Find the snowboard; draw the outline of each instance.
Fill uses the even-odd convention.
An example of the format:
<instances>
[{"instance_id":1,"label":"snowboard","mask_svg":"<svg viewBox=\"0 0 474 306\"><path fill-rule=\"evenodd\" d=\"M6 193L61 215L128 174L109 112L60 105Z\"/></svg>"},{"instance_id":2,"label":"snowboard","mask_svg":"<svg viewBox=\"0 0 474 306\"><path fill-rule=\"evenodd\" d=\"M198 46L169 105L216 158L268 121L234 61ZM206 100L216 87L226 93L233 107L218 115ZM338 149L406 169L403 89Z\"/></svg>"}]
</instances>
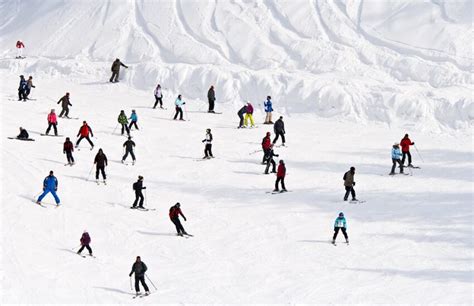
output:
<instances>
[{"instance_id":1,"label":"snowboard","mask_svg":"<svg viewBox=\"0 0 474 306\"><path fill-rule=\"evenodd\" d=\"M23 139L19 139L15 137L6 137L9 139L14 139L22 141L34 141L36 140L31 138Z\"/></svg>"}]
</instances>

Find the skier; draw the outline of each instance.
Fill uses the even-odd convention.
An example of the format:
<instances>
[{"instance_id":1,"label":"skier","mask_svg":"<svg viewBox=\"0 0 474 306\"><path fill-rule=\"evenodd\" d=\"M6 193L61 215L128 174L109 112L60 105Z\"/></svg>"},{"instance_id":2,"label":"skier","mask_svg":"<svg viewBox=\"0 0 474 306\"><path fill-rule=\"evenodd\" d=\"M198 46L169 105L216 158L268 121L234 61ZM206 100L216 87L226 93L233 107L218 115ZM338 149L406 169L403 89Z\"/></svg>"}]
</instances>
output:
<instances>
[{"instance_id":1,"label":"skier","mask_svg":"<svg viewBox=\"0 0 474 306\"><path fill-rule=\"evenodd\" d=\"M209 104L209 108L208 112L211 113L215 113L214 110L214 106L216 98L215 97L215 92L213 84L209 89L207 95Z\"/></svg>"},{"instance_id":2,"label":"skier","mask_svg":"<svg viewBox=\"0 0 474 306\"><path fill-rule=\"evenodd\" d=\"M397 164L398 163L400 167L400 174L403 174L403 163L401 162L401 158L402 154L400 151L399 144L397 143L395 143L392 148L391 152L392 162L392 168L390 174L391 175L395 175L395 168Z\"/></svg>"},{"instance_id":3,"label":"skier","mask_svg":"<svg viewBox=\"0 0 474 306\"><path fill-rule=\"evenodd\" d=\"M271 96L267 96L267 100L264 103L264 105L266 116L264 124L273 124L272 119L272 112L273 110L272 105Z\"/></svg>"},{"instance_id":4,"label":"skier","mask_svg":"<svg viewBox=\"0 0 474 306\"><path fill-rule=\"evenodd\" d=\"M18 129L20 130L20 134L16 137L17 139L24 140L29 139L29 135L27 131L21 127Z\"/></svg>"},{"instance_id":5,"label":"skier","mask_svg":"<svg viewBox=\"0 0 474 306\"><path fill-rule=\"evenodd\" d=\"M265 157L268 153L268 149L269 151L272 145L271 140L271 133L269 132L267 132L265 137L262 140L262 144L261 142L262 148L264 153L262 161L262 164L264 164L266 163L266 159Z\"/></svg>"},{"instance_id":6,"label":"skier","mask_svg":"<svg viewBox=\"0 0 474 306\"><path fill-rule=\"evenodd\" d=\"M281 192L285 192L287 191L285 187L284 181L286 174L286 167L283 160L281 160L280 159L279 164L277 171L277 179L275 183L275 187L274 192L278 192L279 190L279 182L281 182L282 190Z\"/></svg>"},{"instance_id":7,"label":"skier","mask_svg":"<svg viewBox=\"0 0 474 306\"><path fill-rule=\"evenodd\" d=\"M238 128L240 128L244 127L244 115L246 114L247 110L247 106L245 105L237 112L239 113L237 113L240 119L239 125Z\"/></svg>"},{"instance_id":8,"label":"skier","mask_svg":"<svg viewBox=\"0 0 474 306\"><path fill-rule=\"evenodd\" d=\"M128 136L130 136L130 130L128 126L128 120L126 115L123 110L122 109L119 115L117 121L118 119L119 124L121 124L121 135L124 135L124 131L126 131Z\"/></svg>"},{"instance_id":9,"label":"skier","mask_svg":"<svg viewBox=\"0 0 474 306\"><path fill-rule=\"evenodd\" d=\"M105 168L108 164L107 158L105 154L103 153L102 149L99 149L97 155L95 156L94 163L96 166L96 181L98 185L99 183L99 171L101 172L103 179L103 183L106 184L106 179Z\"/></svg>"},{"instance_id":10,"label":"skier","mask_svg":"<svg viewBox=\"0 0 474 306\"><path fill-rule=\"evenodd\" d=\"M212 153L212 145L213 137L211 133L211 129L207 128L206 131L205 139L201 141L204 143L205 143L205 149L204 151L205 155L203 158L203 159L207 159L214 158L213 154Z\"/></svg>"},{"instance_id":11,"label":"skier","mask_svg":"<svg viewBox=\"0 0 474 306\"><path fill-rule=\"evenodd\" d=\"M355 191L353 187L356 184L354 180L355 171L355 167L350 167L350 170L345 173L343 177L346 192L344 197L344 201L347 201L349 194L350 193L352 197L352 201L357 201Z\"/></svg>"},{"instance_id":12,"label":"skier","mask_svg":"<svg viewBox=\"0 0 474 306\"><path fill-rule=\"evenodd\" d=\"M253 112L254 110L252 104L248 101L247 100L247 105L245 117L244 122L244 124L247 128L248 124L249 119L250 121L251 127L255 127L253 116Z\"/></svg>"},{"instance_id":13,"label":"skier","mask_svg":"<svg viewBox=\"0 0 474 306\"><path fill-rule=\"evenodd\" d=\"M272 173L276 173L276 164L273 158L274 156L279 157L279 155L274 153L273 149L273 145L271 145L269 149L267 151L264 157L265 162L266 160L266 165L265 174L269 174L270 163L272 166Z\"/></svg>"},{"instance_id":14,"label":"skier","mask_svg":"<svg viewBox=\"0 0 474 306\"><path fill-rule=\"evenodd\" d=\"M31 91L31 88L35 88L35 86L33 84L33 79L32 81L33 77L31 76L29 76L29 78L27 82L26 93L25 91L26 99L30 99L28 97Z\"/></svg>"},{"instance_id":15,"label":"skier","mask_svg":"<svg viewBox=\"0 0 474 306\"><path fill-rule=\"evenodd\" d=\"M16 44L17 51L17 55L16 58L19 59L23 58L23 50L25 47L25 46L22 41L18 40Z\"/></svg>"},{"instance_id":16,"label":"skier","mask_svg":"<svg viewBox=\"0 0 474 306\"><path fill-rule=\"evenodd\" d=\"M53 171L50 171L48 176L44 179L43 184L43 192L38 198L36 203L41 205L41 202L44 197L50 192L53 196L58 207L60 204L60 200L56 193L58 186L58 181L56 177L54 175Z\"/></svg>"},{"instance_id":17,"label":"skier","mask_svg":"<svg viewBox=\"0 0 474 306\"><path fill-rule=\"evenodd\" d=\"M48 114L47 119L48 123L48 127L45 133L47 135L49 135L49 130L50 132L51 127L53 127L55 135L56 136L58 136L57 129L57 119L54 108L50 110L52 111Z\"/></svg>"},{"instance_id":18,"label":"skier","mask_svg":"<svg viewBox=\"0 0 474 306\"><path fill-rule=\"evenodd\" d=\"M126 68L128 68L129 67L124 64L117 58L113 63L111 67L112 75L110 79L110 82L119 82L119 78L120 66L122 66Z\"/></svg>"},{"instance_id":19,"label":"skier","mask_svg":"<svg viewBox=\"0 0 474 306\"><path fill-rule=\"evenodd\" d=\"M134 165L136 158L135 160L135 155L133 149L135 146L135 142L131 140L131 137L129 136L127 141L124 142L123 147L125 147L125 153L122 159L122 163L124 163L129 154L131 155L132 159L132 165Z\"/></svg>"},{"instance_id":20,"label":"skier","mask_svg":"<svg viewBox=\"0 0 474 306\"><path fill-rule=\"evenodd\" d=\"M155 109L159 102L161 108L163 109L163 105L162 100L163 96L160 84L158 84L154 92L155 100L155 105L154 103L153 109Z\"/></svg>"},{"instance_id":21,"label":"skier","mask_svg":"<svg viewBox=\"0 0 474 306\"><path fill-rule=\"evenodd\" d=\"M64 117L69 118L68 116L69 112L69 106L73 106L72 105L70 102L70 96L69 92L65 92L67 93L56 103L59 104L61 103L62 109L62 110L59 116L60 118L64 116Z\"/></svg>"},{"instance_id":22,"label":"skier","mask_svg":"<svg viewBox=\"0 0 474 306\"><path fill-rule=\"evenodd\" d=\"M285 146L285 135L284 137L285 131L284 124L282 115L275 123L274 126L275 139L274 137L273 144L275 144L276 143L279 137L280 135L282 139L282 146Z\"/></svg>"},{"instance_id":23,"label":"skier","mask_svg":"<svg viewBox=\"0 0 474 306\"><path fill-rule=\"evenodd\" d=\"M63 154L66 154L68 165L73 166L75 163L72 153L74 151L74 147L72 142L71 142L69 137L66 137L66 139L63 146Z\"/></svg>"},{"instance_id":24,"label":"skier","mask_svg":"<svg viewBox=\"0 0 474 306\"><path fill-rule=\"evenodd\" d=\"M145 291L145 295L149 295L150 294L149 289L146 283L145 282L145 272L147 271L147 267L145 263L141 261L141 260L140 256L137 256L136 261L132 266L131 272L130 272L129 276L130 278L134 272L135 274L135 286L136 296L141 295L140 290L139 283L141 282L142 285Z\"/></svg>"},{"instance_id":25,"label":"skier","mask_svg":"<svg viewBox=\"0 0 474 306\"><path fill-rule=\"evenodd\" d=\"M18 97L19 97L18 101L22 101L20 100L26 101L27 99L26 93L27 87L27 82L22 74L21 76L20 74L20 81L18 91Z\"/></svg>"},{"instance_id":26,"label":"skier","mask_svg":"<svg viewBox=\"0 0 474 306\"><path fill-rule=\"evenodd\" d=\"M77 141L76 144L76 149L81 141L81 140L85 138L88 141L91 146L91 150L93 149L94 145L92 141L90 140L89 135L90 133L91 137L94 137L92 130L85 120L84 122L83 120L83 124L80 128L78 132L77 137L81 136L80 137Z\"/></svg>"},{"instance_id":27,"label":"skier","mask_svg":"<svg viewBox=\"0 0 474 306\"><path fill-rule=\"evenodd\" d=\"M146 189L146 187L143 187L143 180L144 180L143 176L138 176L138 180L133 185L133 189L135 192L135 200L131 208L133 209L137 208L137 203L139 208L143 209L144 197L142 191L144 189Z\"/></svg>"},{"instance_id":28,"label":"skier","mask_svg":"<svg viewBox=\"0 0 474 306\"><path fill-rule=\"evenodd\" d=\"M133 109L131 115L129 119L131 120L129 127L129 130L131 130L132 126L135 126L136 129L139 130L137 123L138 119L135 109L134 111Z\"/></svg>"},{"instance_id":29,"label":"skier","mask_svg":"<svg viewBox=\"0 0 474 306\"><path fill-rule=\"evenodd\" d=\"M89 252L89 256L93 256L92 250L90 246L91 239L89 234L86 229L84 231L80 239L81 247L77 252L77 254L81 255L81 253L86 247Z\"/></svg>"},{"instance_id":30,"label":"skier","mask_svg":"<svg viewBox=\"0 0 474 306\"><path fill-rule=\"evenodd\" d=\"M177 98L175 101L175 108L176 112L174 116L173 120L176 120L178 116L178 114L180 115L180 119L178 120L184 120L183 117L183 109L182 111L183 105L187 104L183 101L182 100L182 96L180 95L179 94Z\"/></svg>"},{"instance_id":31,"label":"skier","mask_svg":"<svg viewBox=\"0 0 474 306\"><path fill-rule=\"evenodd\" d=\"M410 151L410 145L414 145L415 143L410 140L408 134L405 134L404 138L402 139L400 143L402 151L402 157L401 164L404 165L405 159L407 155L408 157L408 166L406 167L413 167L412 163L412 159Z\"/></svg>"},{"instance_id":32,"label":"skier","mask_svg":"<svg viewBox=\"0 0 474 306\"><path fill-rule=\"evenodd\" d=\"M346 243L350 243L349 242L348 236L346 231L347 227L346 219L345 218L343 212L340 212L334 223L334 233L332 241L333 244L335 244L336 238L338 234L339 230L341 230L346 240Z\"/></svg>"},{"instance_id":33,"label":"skier","mask_svg":"<svg viewBox=\"0 0 474 306\"><path fill-rule=\"evenodd\" d=\"M180 208L180 204L179 202L170 208L169 212L169 216L171 220L176 227L178 237L179 236L188 235L186 231L184 229L179 219L179 215L181 215L186 222L186 218L183 214Z\"/></svg>"}]
</instances>

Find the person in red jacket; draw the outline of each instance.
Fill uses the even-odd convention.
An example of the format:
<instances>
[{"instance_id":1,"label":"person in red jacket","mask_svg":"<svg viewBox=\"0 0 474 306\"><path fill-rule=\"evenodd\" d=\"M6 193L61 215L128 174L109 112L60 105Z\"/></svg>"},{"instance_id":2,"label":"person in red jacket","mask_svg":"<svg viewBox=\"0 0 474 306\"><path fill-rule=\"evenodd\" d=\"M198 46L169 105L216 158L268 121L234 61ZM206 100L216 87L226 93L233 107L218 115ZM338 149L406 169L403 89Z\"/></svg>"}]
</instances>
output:
<instances>
[{"instance_id":1,"label":"person in red jacket","mask_svg":"<svg viewBox=\"0 0 474 306\"><path fill-rule=\"evenodd\" d=\"M279 182L281 182L281 186L282 188L281 192L285 192L287 191L285 187L284 181L286 174L286 168L285 164L283 160L280 160L279 163L277 171L277 179L276 179L274 192L278 192L279 190Z\"/></svg>"},{"instance_id":2,"label":"person in red jacket","mask_svg":"<svg viewBox=\"0 0 474 306\"><path fill-rule=\"evenodd\" d=\"M408 167L413 167L412 164L412 158L409 149L410 149L410 145L414 145L415 143L410 140L408 134L405 134L404 138L402 139L400 143L402 151L402 157L401 164L404 165L405 159L407 155L408 157Z\"/></svg>"},{"instance_id":3,"label":"person in red jacket","mask_svg":"<svg viewBox=\"0 0 474 306\"><path fill-rule=\"evenodd\" d=\"M17 57L16 55L17 60L19 58L23 58L22 54L23 52L23 48L24 50L25 46L22 41L18 40L16 44L17 52Z\"/></svg>"},{"instance_id":4,"label":"person in red jacket","mask_svg":"<svg viewBox=\"0 0 474 306\"><path fill-rule=\"evenodd\" d=\"M75 164L74 159L72 155L73 150L74 152L74 147L72 142L71 142L69 137L67 137L65 143L64 141L63 150L63 154L66 154L68 164L66 164L71 166Z\"/></svg>"},{"instance_id":5,"label":"person in red jacket","mask_svg":"<svg viewBox=\"0 0 474 306\"><path fill-rule=\"evenodd\" d=\"M93 149L94 145L92 141L90 140L89 135L90 133L91 137L95 137L93 135L92 129L88 125L86 121L83 121L83 124L79 130L77 137L81 136L80 137L77 141L76 144L76 149L83 138L84 140L84 138L88 141L91 146L91 150Z\"/></svg>"},{"instance_id":6,"label":"person in red jacket","mask_svg":"<svg viewBox=\"0 0 474 306\"><path fill-rule=\"evenodd\" d=\"M50 110L52 111L48 114L47 119L48 123L48 127L45 133L47 135L49 135L49 130L50 132L51 127L53 127L55 135L56 136L58 136L57 129L57 119L54 108Z\"/></svg>"},{"instance_id":7,"label":"person in red jacket","mask_svg":"<svg viewBox=\"0 0 474 306\"><path fill-rule=\"evenodd\" d=\"M262 148L264 153L263 155L262 164L266 164L266 161L265 156L267 156L272 146L271 137L271 133L269 132L267 132L265 137L262 140Z\"/></svg>"},{"instance_id":8,"label":"person in red jacket","mask_svg":"<svg viewBox=\"0 0 474 306\"><path fill-rule=\"evenodd\" d=\"M89 255L92 256L93 256L91 247L89 245L91 241L91 239L89 234L85 229L84 232L82 235L81 240L80 238L81 247L77 252L77 254L81 255L81 253L85 247L89 251Z\"/></svg>"},{"instance_id":9,"label":"person in red jacket","mask_svg":"<svg viewBox=\"0 0 474 306\"><path fill-rule=\"evenodd\" d=\"M186 218L183 214L180 208L180 204L179 202L172 206L169 211L169 215L170 219L176 227L177 233L178 236L188 235L188 234L184 229L179 219L179 215L181 215L186 222Z\"/></svg>"}]
</instances>

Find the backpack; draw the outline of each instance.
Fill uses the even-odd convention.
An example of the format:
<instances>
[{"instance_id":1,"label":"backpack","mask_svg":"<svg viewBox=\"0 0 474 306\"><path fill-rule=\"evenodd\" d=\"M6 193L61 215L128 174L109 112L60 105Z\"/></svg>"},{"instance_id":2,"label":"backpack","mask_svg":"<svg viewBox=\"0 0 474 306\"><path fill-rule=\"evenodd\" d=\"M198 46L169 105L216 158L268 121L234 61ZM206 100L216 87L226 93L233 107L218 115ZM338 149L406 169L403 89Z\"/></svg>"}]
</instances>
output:
<instances>
[{"instance_id":1,"label":"backpack","mask_svg":"<svg viewBox=\"0 0 474 306\"><path fill-rule=\"evenodd\" d=\"M346 172L343 177L344 182L346 179L347 172Z\"/></svg>"},{"instance_id":2,"label":"backpack","mask_svg":"<svg viewBox=\"0 0 474 306\"><path fill-rule=\"evenodd\" d=\"M133 182L133 190L137 190L137 183L139 182L135 182L134 184Z\"/></svg>"}]
</instances>

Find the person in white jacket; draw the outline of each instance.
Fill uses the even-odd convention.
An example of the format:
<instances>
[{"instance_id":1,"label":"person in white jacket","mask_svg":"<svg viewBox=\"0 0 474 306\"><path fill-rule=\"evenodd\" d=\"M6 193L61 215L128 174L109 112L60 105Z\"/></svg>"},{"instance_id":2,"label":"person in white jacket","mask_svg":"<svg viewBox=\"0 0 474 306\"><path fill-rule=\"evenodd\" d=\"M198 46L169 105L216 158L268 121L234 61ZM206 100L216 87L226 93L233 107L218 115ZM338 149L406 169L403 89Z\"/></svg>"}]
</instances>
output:
<instances>
[{"instance_id":1,"label":"person in white jacket","mask_svg":"<svg viewBox=\"0 0 474 306\"><path fill-rule=\"evenodd\" d=\"M182 96L180 95L179 94L177 98L175 101L175 106L176 112L174 117L173 120L176 120L178 116L178 114L180 115L180 119L178 120L184 120L183 117L183 112L182 108L185 103L186 102L182 101Z\"/></svg>"},{"instance_id":2,"label":"person in white jacket","mask_svg":"<svg viewBox=\"0 0 474 306\"><path fill-rule=\"evenodd\" d=\"M160 108L163 109L163 104L162 99L163 95L162 94L161 86L162 85L158 84L154 92L155 99L155 103L153 107L154 110L157 106L159 102L160 105Z\"/></svg>"},{"instance_id":3,"label":"person in white jacket","mask_svg":"<svg viewBox=\"0 0 474 306\"><path fill-rule=\"evenodd\" d=\"M211 133L211 129L208 128L206 131L205 139L201 141L204 143L205 143L205 151L204 149L205 156L202 158L205 159L209 159L214 157L212 153L212 145L213 137Z\"/></svg>"}]
</instances>

